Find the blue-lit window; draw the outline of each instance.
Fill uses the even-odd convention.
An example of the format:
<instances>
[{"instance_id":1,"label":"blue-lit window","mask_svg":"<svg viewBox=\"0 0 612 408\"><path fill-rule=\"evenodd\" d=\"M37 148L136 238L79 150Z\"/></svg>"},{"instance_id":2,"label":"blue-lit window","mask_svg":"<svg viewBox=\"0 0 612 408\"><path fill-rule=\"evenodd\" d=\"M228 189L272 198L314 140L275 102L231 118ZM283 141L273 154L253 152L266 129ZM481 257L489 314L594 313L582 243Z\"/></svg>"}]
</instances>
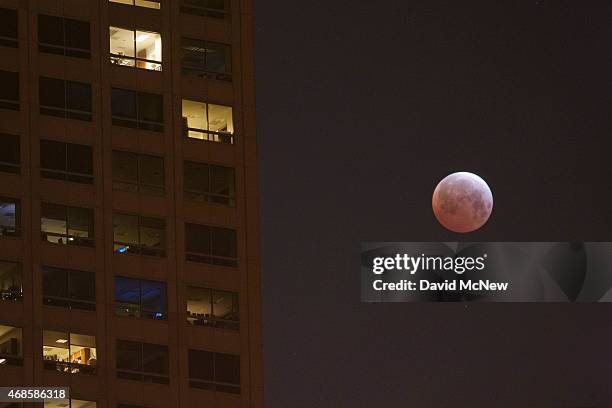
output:
<instances>
[{"instance_id":1,"label":"blue-lit window","mask_svg":"<svg viewBox=\"0 0 612 408\"><path fill-rule=\"evenodd\" d=\"M166 284L162 282L143 280L121 277L115 277L115 311L117 316L162 320L167 318L167 293Z\"/></svg>"}]
</instances>

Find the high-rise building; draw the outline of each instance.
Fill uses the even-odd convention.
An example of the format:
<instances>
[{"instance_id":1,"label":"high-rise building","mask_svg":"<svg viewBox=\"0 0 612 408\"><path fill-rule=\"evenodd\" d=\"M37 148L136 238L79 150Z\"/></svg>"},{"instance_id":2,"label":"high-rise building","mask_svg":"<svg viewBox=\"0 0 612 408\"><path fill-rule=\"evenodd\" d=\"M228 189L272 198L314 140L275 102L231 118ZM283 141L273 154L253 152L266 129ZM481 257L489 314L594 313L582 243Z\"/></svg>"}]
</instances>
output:
<instances>
[{"instance_id":1,"label":"high-rise building","mask_svg":"<svg viewBox=\"0 0 612 408\"><path fill-rule=\"evenodd\" d=\"M0 0L0 386L70 386L70 399L31 404L0 403L0 407L38 406L80 408L263 407L263 376L261 339L258 195L257 189L252 5L250 0Z\"/></svg>"}]
</instances>

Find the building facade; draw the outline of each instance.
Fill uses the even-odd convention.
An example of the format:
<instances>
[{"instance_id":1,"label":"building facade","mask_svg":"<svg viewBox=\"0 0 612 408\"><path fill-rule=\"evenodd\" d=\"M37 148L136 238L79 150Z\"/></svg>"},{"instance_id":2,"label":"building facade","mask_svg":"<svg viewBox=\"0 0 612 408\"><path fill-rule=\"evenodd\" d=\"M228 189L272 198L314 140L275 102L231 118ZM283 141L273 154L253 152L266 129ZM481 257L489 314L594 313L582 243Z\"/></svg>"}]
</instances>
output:
<instances>
[{"instance_id":1,"label":"building facade","mask_svg":"<svg viewBox=\"0 0 612 408\"><path fill-rule=\"evenodd\" d=\"M70 399L25 405L0 403L0 407L36 406L84 408L263 407L263 377L261 336L258 195L257 189L252 7L250 0L0 0L0 386L70 386Z\"/></svg>"}]
</instances>

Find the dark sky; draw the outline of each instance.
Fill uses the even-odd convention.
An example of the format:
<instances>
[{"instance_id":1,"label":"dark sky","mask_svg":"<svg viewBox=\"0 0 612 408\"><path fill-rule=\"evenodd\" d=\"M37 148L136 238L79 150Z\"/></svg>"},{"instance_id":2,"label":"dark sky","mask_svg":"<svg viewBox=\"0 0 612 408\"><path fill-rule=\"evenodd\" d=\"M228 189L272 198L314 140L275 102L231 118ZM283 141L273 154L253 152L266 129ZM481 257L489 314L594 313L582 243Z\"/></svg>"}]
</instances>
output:
<instances>
[{"instance_id":1,"label":"dark sky","mask_svg":"<svg viewBox=\"0 0 612 408\"><path fill-rule=\"evenodd\" d=\"M264 325L267 408L414 407L557 407L612 406L612 304L360 304L359 273L360 241L612 240L612 1L462 1L256 0L256 47L261 204L262 208ZM441 229L431 212L431 195L438 180L455 171L474 171L486 180L494 193L495 207L490 221L480 231L464 236Z\"/></svg>"}]
</instances>

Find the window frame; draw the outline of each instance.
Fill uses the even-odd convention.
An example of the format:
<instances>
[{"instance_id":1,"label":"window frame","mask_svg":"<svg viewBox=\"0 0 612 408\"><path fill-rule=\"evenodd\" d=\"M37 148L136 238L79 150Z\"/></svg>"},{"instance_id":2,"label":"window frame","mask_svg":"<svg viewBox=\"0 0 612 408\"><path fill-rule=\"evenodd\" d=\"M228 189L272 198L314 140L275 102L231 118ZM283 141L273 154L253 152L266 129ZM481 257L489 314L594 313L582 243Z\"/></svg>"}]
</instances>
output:
<instances>
[{"instance_id":1,"label":"window frame","mask_svg":"<svg viewBox=\"0 0 612 408\"><path fill-rule=\"evenodd\" d=\"M145 216L138 214L127 213L119 211L113 211L113 242L114 248L112 252L122 254L141 255L165 258L167 255L167 224L166 219L152 216ZM131 243L123 242L115 240L114 230L115 228L115 222L114 220L116 216L137 217L138 242L137 246ZM163 222L163 227L164 243L163 247L155 248L157 247L146 246L142 244L142 228L146 228L146 223L143 222L144 219L149 219ZM126 250L121 250L122 247Z\"/></svg>"},{"instance_id":2,"label":"window frame","mask_svg":"<svg viewBox=\"0 0 612 408\"><path fill-rule=\"evenodd\" d=\"M43 352L42 356L44 369L57 371L63 374L82 374L93 375L97 374L97 365L93 364L94 365L73 362L49 359L46 359L44 353L44 347L58 347L54 345L45 344L45 332L52 332L65 334L68 342L60 344L67 345L68 355L70 357L72 353L72 335L92 337L94 343L94 347L84 347L86 346L75 344L78 346L95 350L95 358L96 364L98 359L98 353L97 340L95 335L84 334L80 333L74 333L69 331L46 329L43 328L42 333L42 342Z\"/></svg>"},{"instance_id":3,"label":"window frame","mask_svg":"<svg viewBox=\"0 0 612 408\"><path fill-rule=\"evenodd\" d=\"M0 238L10 237L15 238L21 237L22 231L22 218L21 199L17 198L10 197L4 196L0 196L0 204L15 204L15 226L4 225L0 224Z\"/></svg>"},{"instance_id":4,"label":"window frame","mask_svg":"<svg viewBox=\"0 0 612 408\"><path fill-rule=\"evenodd\" d=\"M92 84L85 82L73 81L57 78L42 76L39 76L39 82L38 86L39 90L39 113L42 115L58 117L68 119L85 121L90 122L93 120L93 95ZM48 105L44 105L41 100L41 85L43 80L59 81L63 83L63 107ZM89 103L92 109L90 111L68 108L69 102L69 85L88 86L89 90Z\"/></svg>"},{"instance_id":5,"label":"window frame","mask_svg":"<svg viewBox=\"0 0 612 408\"><path fill-rule=\"evenodd\" d=\"M186 285L186 299L187 321L191 326L213 327L217 329L221 329L235 331L239 331L240 327L240 318L239 293L228 290L219 289L204 287L189 285ZM205 314L202 316L189 312L189 293L190 289L205 290L210 291L210 315ZM226 319L215 315L215 293L221 293L219 292L230 294L232 297L232 312L237 317L234 319Z\"/></svg>"},{"instance_id":6,"label":"window frame","mask_svg":"<svg viewBox=\"0 0 612 408\"><path fill-rule=\"evenodd\" d=\"M207 350L188 348L188 377L189 387L192 388L204 389L213 391L237 394L241 394L241 383L240 379L241 375L240 364L240 354L223 353ZM217 380L217 359L222 356L238 357L238 369L239 367L238 376L239 380L238 384L225 382ZM192 363L195 359L190 356L191 353L208 353L212 355L212 380L209 380L192 377L191 368Z\"/></svg>"},{"instance_id":7,"label":"window frame","mask_svg":"<svg viewBox=\"0 0 612 408\"><path fill-rule=\"evenodd\" d=\"M117 88L113 87L111 90L111 117L112 125L115 126L158 132L164 132L165 125L164 124L164 99L163 95L156 94L145 92L122 88ZM135 97L135 117L133 118L126 116L121 116L117 115L113 112L112 97L113 90L133 93ZM141 96L155 96L156 98L161 100L161 114L162 112L161 122L157 122L141 119Z\"/></svg>"},{"instance_id":8,"label":"window frame","mask_svg":"<svg viewBox=\"0 0 612 408\"><path fill-rule=\"evenodd\" d=\"M41 238L43 242L47 242L56 245L71 245L91 248L95 247L95 210L87 208L70 206L62 204L58 204L49 202L41 202ZM43 214L45 205L60 207L64 210L65 217L64 221L66 225L66 234L55 233L53 232L43 231L42 226ZM71 226L69 212L70 209L81 210L86 210L90 216L90 223L88 233L89 236L85 237L81 237L70 234ZM48 236L64 238L66 242L54 242L47 240Z\"/></svg>"},{"instance_id":9,"label":"window frame","mask_svg":"<svg viewBox=\"0 0 612 408\"><path fill-rule=\"evenodd\" d=\"M37 14L38 32L38 50L42 53L85 59L91 59L91 25L90 21L86 21L70 18L45 14ZM63 45L54 44L41 41L40 34L40 16L47 18L53 18L61 20L62 28ZM87 23L89 30L89 48L83 48L71 47L67 45L67 25L73 22L82 23Z\"/></svg>"},{"instance_id":10,"label":"window frame","mask_svg":"<svg viewBox=\"0 0 612 408\"><path fill-rule=\"evenodd\" d=\"M169 384L169 363L170 355L168 345L157 344L153 343L148 343L136 340L121 339L117 338L115 344L115 351L116 359L115 366L116 378L121 379L162 384ZM164 374L150 371L144 369L144 353L145 345L148 346L161 347L165 348L167 366ZM120 342L127 343L132 343L132 345L137 345L139 349L138 364L140 366L140 370L136 370L121 368L119 362L120 354L118 351Z\"/></svg>"},{"instance_id":11,"label":"window frame","mask_svg":"<svg viewBox=\"0 0 612 408\"><path fill-rule=\"evenodd\" d=\"M118 191L139 192L137 193L149 194L159 196L165 196L166 192L165 179L165 157L142 153L118 150L113 149L112 153L113 165L113 173L112 177L113 181L113 190ZM129 181L116 178L116 174L114 166L115 154L127 154L135 156L137 162L136 169L137 173L136 178L136 183ZM141 176L144 172L142 170L142 159L147 157L157 159L161 159L162 165L163 184L161 186L148 183L141 181ZM135 190L127 188L122 188L118 185L125 185L134 186Z\"/></svg>"},{"instance_id":12,"label":"window frame","mask_svg":"<svg viewBox=\"0 0 612 408\"><path fill-rule=\"evenodd\" d=\"M84 184L94 184L93 146L58 141L49 139L40 139L40 174L41 178L56 180L62 180L70 182L74 182ZM71 146L86 147L90 149L91 153L91 167L92 171L91 174L72 172L68 170L70 166L70 161L69 149ZM64 162L64 170L51 169L43 167L43 143L50 143L64 146L65 155ZM60 175L63 177L51 177L52 174L56 175Z\"/></svg>"},{"instance_id":13,"label":"window frame","mask_svg":"<svg viewBox=\"0 0 612 408\"><path fill-rule=\"evenodd\" d=\"M189 222L185 222L185 257L186 261L209 264L216 266L238 268L238 239L237 230L230 228L204 224L200 224ZM213 254L213 249L214 245L213 238L215 230L216 232L228 231L233 233L234 237L234 243L236 255L235 257L229 257L222 255ZM209 251L208 253L192 251L188 249L190 245L187 237L189 226L201 227L208 228Z\"/></svg>"},{"instance_id":14,"label":"window frame","mask_svg":"<svg viewBox=\"0 0 612 408\"><path fill-rule=\"evenodd\" d=\"M163 56L164 52L163 47L163 41L161 33L159 32L109 25L109 50L110 64L112 65L126 68L141 69L148 71L159 72L163 72ZM162 44L161 52L159 61L138 57L138 32L158 35ZM115 54L111 51L112 45L112 40L110 37L110 32L113 28L132 32L133 44L134 45L133 52L133 57L119 54ZM150 64L154 66L153 69L138 67L139 63ZM128 61L128 64L122 64L121 61Z\"/></svg>"},{"instance_id":15,"label":"window frame","mask_svg":"<svg viewBox=\"0 0 612 408\"><path fill-rule=\"evenodd\" d=\"M87 311L96 311L96 277L95 272L70 269L46 265L41 265L43 304L45 306L58 307ZM67 292L66 297L56 296L50 295L46 293L45 280L45 272L52 269L62 271L66 273L66 278L65 287ZM93 285L93 299L89 300L83 299L78 299L71 296L71 281L75 280L72 275L74 274L87 274L92 279Z\"/></svg>"},{"instance_id":16,"label":"window frame","mask_svg":"<svg viewBox=\"0 0 612 408\"><path fill-rule=\"evenodd\" d=\"M232 207L236 207L236 170L232 167L208 163L188 160L183 160L183 191L185 199L191 201L202 201L216 204L225 205ZM208 191L191 189L187 188L187 165L205 166L208 174ZM230 171L231 173L233 184L233 194L224 195L212 192L213 173L215 169L223 169L223 171Z\"/></svg>"}]
</instances>

